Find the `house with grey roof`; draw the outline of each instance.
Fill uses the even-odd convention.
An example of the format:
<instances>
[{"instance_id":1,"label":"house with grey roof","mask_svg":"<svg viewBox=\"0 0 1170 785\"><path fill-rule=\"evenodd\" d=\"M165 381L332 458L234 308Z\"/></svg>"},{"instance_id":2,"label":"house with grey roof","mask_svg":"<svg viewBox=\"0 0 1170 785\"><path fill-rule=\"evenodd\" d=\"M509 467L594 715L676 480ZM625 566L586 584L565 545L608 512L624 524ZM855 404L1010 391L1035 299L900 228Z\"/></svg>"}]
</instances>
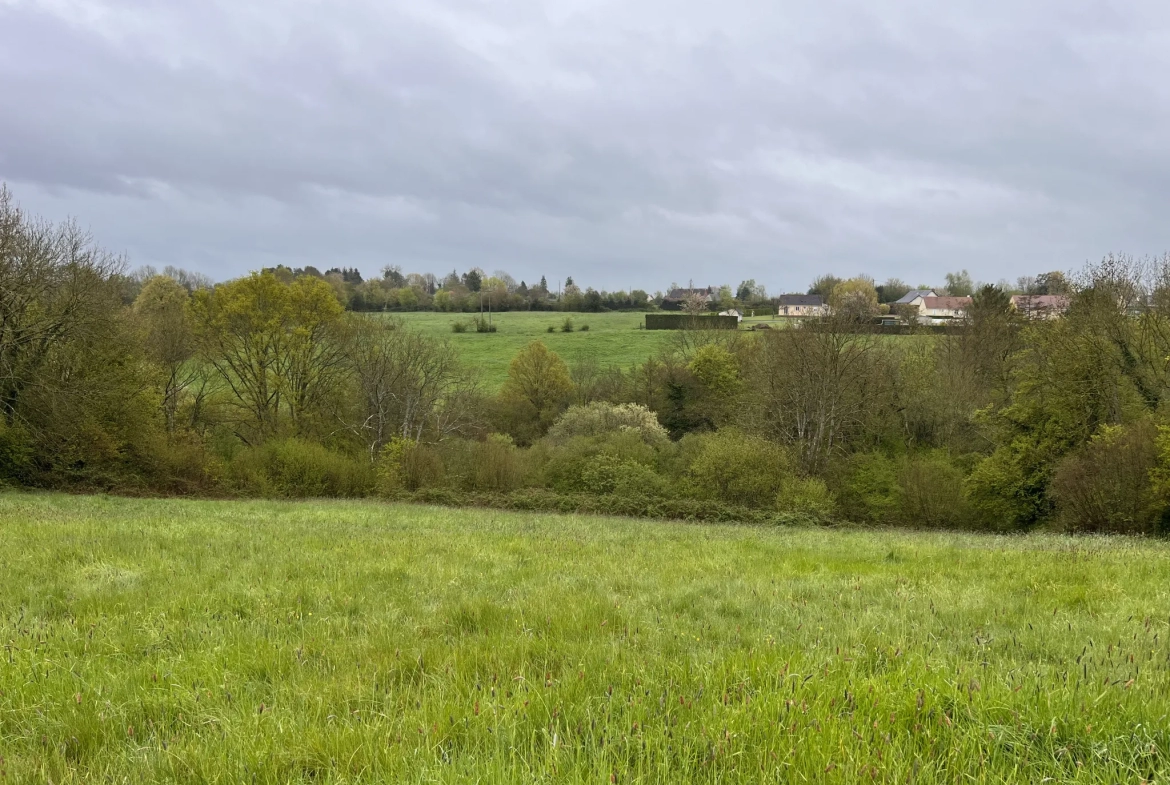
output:
<instances>
[{"instance_id":1,"label":"house with grey roof","mask_svg":"<svg viewBox=\"0 0 1170 785\"><path fill-rule=\"evenodd\" d=\"M777 311L777 316L784 317L814 317L823 316L828 312L824 299L821 295L788 294L776 297Z\"/></svg>"},{"instance_id":2,"label":"house with grey roof","mask_svg":"<svg viewBox=\"0 0 1170 785\"><path fill-rule=\"evenodd\" d=\"M938 296L936 291L932 289L918 289L910 291L905 295L894 303L894 305L909 305L919 298L934 297Z\"/></svg>"}]
</instances>

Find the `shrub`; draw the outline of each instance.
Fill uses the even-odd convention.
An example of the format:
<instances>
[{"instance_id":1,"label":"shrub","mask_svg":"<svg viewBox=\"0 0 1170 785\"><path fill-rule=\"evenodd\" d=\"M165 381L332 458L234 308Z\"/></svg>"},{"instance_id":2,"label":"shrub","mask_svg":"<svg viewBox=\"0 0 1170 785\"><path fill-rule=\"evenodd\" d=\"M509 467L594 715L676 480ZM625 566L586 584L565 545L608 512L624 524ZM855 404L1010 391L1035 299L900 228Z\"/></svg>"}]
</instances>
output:
<instances>
[{"instance_id":1,"label":"shrub","mask_svg":"<svg viewBox=\"0 0 1170 785\"><path fill-rule=\"evenodd\" d=\"M0 480L7 480L17 482L26 481L33 467L34 445L28 430L18 425L8 426L0 416Z\"/></svg>"},{"instance_id":2,"label":"shrub","mask_svg":"<svg viewBox=\"0 0 1170 785\"><path fill-rule=\"evenodd\" d=\"M1054 463L1046 446L1039 440L1030 435L1022 435L1001 446L977 464L965 483L964 494L974 519L981 527L1003 531L1027 528L1045 517L1050 510L1051 502L1047 489Z\"/></svg>"},{"instance_id":3,"label":"shrub","mask_svg":"<svg viewBox=\"0 0 1170 785\"><path fill-rule=\"evenodd\" d=\"M452 331L455 333L466 333L468 329L468 324L461 320L457 320L451 324Z\"/></svg>"},{"instance_id":4,"label":"shrub","mask_svg":"<svg viewBox=\"0 0 1170 785\"><path fill-rule=\"evenodd\" d=\"M879 523L883 524L896 522L903 517L903 495L897 462L880 451L854 454L835 466L831 474L832 486L838 501L840 512L847 518L856 522Z\"/></svg>"},{"instance_id":5,"label":"shrub","mask_svg":"<svg viewBox=\"0 0 1170 785\"><path fill-rule=\"evenodd\" d=\"M208 452L203 441L191 433L177 432L168 436L158 433L133 446L133 463L137 475L145 479L152 489L174 493L193 493L212 490L221 484L224 478L224 463Z\"/></svg>"},{"instance_id":6,"label":"shrub","mask_svg":"<svg viewBox=\"0 0 1170 785\"><path fill-rule=\"evenodd\" d=\"M586 461L575 483L576 487L570 487L569 490L578 490L594 494L616 494L622 496L658 496L665 495L667 488L665 481L648 466L630 459L624 459L614 454L603 452Z\"/></svg>"},{"instance_id":7,"label":"shrub","mask_svg":"<svg viewBox=\"0 0 1170 785\"><path fill-rule=\"evenodd\" d=\"M497 328L495 324L490 322L487 318L481 316L473 318L472 322L474 325L477 333L493 333L497 331Z\"/></svg>"},{"instance_id":8,"label":"shrub","mask_svg":"<svg viewBox=\"0 0 1170 785\"><path fill-rule=\"evenodd\" d=\"M525 478L523 455L519 451L510 437L499 434L490 434L483 442L471 442L466 452L470 461L464 474L464 485L468 490L504 492L510 491L521 486Z\"/></svg>"},{"instance_id":9,"label":"shrub","mask_svg":"<svg viewBox=\"0 0 1170 785\"><path fill-rule=\"evenodd\" d=\"M555 333L557 328L553 325L549 325L547 328L547 332L550 333Z\"/></svg>"},{"instance_id":10,"label":"shrub","mask_svg":"<svg viewBox=\"0 0 1170 785\"><path fill-rule=\"evenodd\" d=\"M821 478L788 477L782 482L780 491L776 498L776 509L780 512L811 516L817 518L830 518L835 511L835 498Z\"/></svg>"},{"instance_id":11,"label":"shrub","mask_svg":"<svg viewBox=\"0 0 1170 785\"><path fill-rule=\"evenodd\" d=\"M697 498L709 499L731 504L760 507L773 506L785 479L792 474L788 456L782 447L755 436L748 435L734 429L725 429L714 433L691 435L685 438L692 441L686 450L694 455L686 471L686 482L689 493Z\"/></svg>"},{"instance_id":12,"label":"shrub","mask_svg":"<svg viewBox=\"0 0 1170 785\"><path fill-rule=\"evenodd\" d=\"M573 321L571 317L566 317L562 323L560 330L565 333L569 333L573 332L574 328Z\"/></svg>"},{"instance_id":13,"label":"shrub","mask_svg":"<svg viewBox=\"0 0 1170 785\"><path fill-rule=\"evenodd\" d=\"M541 443L548 452L544 452L543 481L556 490L567 493L662 495L668 491L667 482L655 472L658 457L655 449L646 444L636 432L624 431L593 437L575 436L559 444ZM540 446L535 454L540 455Z\"/></svg>"},{"instance_id":14,"label":"shrub","mask_svg":"<svg viewBox=\"0 0 1170 785\"><path fill-rule=\"evenodd\" d=\"M1049 492L1055 504L1057 524L1070 531L1150 534L1161 531L1163 512L1166 508L1165 468L1170 457L1170 430L1164 429L1159 434L1150 422L1144 421L1130 427L1107 427L1087 444L1062 460L1054 470Z\"/></svg>"},{"instance_id":15,"label":"shrub","mask_svg":"<svg viewBox=\"0 0 1170 785\"><path fill-rule=\"evenodd\" d=\"M589 325L585 324L586 325L582 325L579 329L579 331L584 332L586 332L590 330Z\"/></svg>"},{"instance_id":16,"label":"shrub","mask_svg":"<svg viewBox=\"0 0 1170 785\"><path fill-rule=\"evenodd\" d=\"M378 490L384 494L391 495L399 491L415 491L426 488L433 488L442 485L445 479L445 468L439 453L434 447L398 437L385 444L380 456L377 472L377 480Z\"/></svg>"},{"instance_id":17,"label":"shrub","mask_svg":"<svg viewBox=\"0 0 1170 785\"><path fill-rule=\"evenodd\" d=\"M954 465L943 452L906 458L902 465L899 479L902 492L902 514L904 523L934 527L958 527L966 521L966 501L962 492L964 477L962 471Z\"/></svg>"},{"instance_id":18,"label":"shrub","mask_svg":"<svg viewBox=\"0 0 1170 785\"><path fill-rule=\"evenodd\" d=\"M333 451L319 444L297 439L284 439L240 451L227 466L227 481L237 490L247 494L293 498L324 497L357 497L367 495L374 487L374 472L368 461Z\"/></svg>"},{"instance_id":19,"label":"shrub","mask_svg":"<svg viewBox=\"0 0 1170 785\"><path fill-rule=\"evenodd\" d=\"M669 440L667 432L658 421L654 412L639 404L616 404L597 402L581 406L571 406L550 429L547 438L553 442L561 442L576 436L594 437L614 433L628 432L635 433L647 444L653 446L664 446Z\"/></svg>"}]
</instances>

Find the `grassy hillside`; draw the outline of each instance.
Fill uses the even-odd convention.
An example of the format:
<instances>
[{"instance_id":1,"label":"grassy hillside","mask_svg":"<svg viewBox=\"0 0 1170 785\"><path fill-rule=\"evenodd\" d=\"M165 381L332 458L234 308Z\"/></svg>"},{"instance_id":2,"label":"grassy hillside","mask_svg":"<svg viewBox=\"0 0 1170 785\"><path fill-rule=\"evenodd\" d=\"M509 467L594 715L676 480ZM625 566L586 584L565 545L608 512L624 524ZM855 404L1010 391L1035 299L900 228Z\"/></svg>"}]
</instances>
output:
<instances>
[{"instance_id":1,"label":"grassy hillside","mask_svg":"<svg viewBox=\"0 0 1170 785\"><path fill-rule=\"evenodd\" d=\"M643 362L658 351L673 334L669 331L648 331L643 329L644 313L608 313L512 312L492 315L492 321L497 327L496 333L454 333L450 325L457 321L469 322L473 315L426 312L395 314L413 328L450 340L467 363L482 370L486 387L494 392L505 380L509 362L518 351L532 340L539 339L571 365L580 360L592 359L603 367L615 365L624 369ZM569 334L560 329L566 317L572 318L575 330ZM585 324L590 328L585 333L579 330ZM555 333L547 333L550 326L555 328Z\"/></svg>"},{"instance_id":2,"label":"grassy hillside","mask_svg":"<svg viewBox=\"0 0 1170 785\"><path fill-rule=\"evenodd\" d=\"M1137 782L1167 777L1170 548L1162 542L700 526L351 503L152 501L0 494L0 778L5 782L510 782L1008 781Z\"/></svg>"}]
</instances>

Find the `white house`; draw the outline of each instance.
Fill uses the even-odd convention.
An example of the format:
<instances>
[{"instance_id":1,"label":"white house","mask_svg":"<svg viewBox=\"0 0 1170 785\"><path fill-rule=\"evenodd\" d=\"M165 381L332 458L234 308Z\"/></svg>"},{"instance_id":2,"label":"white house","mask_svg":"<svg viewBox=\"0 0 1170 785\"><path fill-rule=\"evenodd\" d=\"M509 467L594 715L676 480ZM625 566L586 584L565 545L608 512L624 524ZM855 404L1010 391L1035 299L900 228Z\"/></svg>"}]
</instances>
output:
<instances>
[{"instance_id":1,"label":"white house","mask_svg":"<svg viewBox=\"0 0 1170 785\"><path fill-rule=\"evenodd\" d=\"M935 325L944 324L965 318L972 302L971 297L929 296L925 296L920 293L915 297L911 298L907 302L897 301L901 308L912 312L916 308L918 323Z\"/></svg>"},{"instance_id":2,"label":"white house","mask_svg":"<svg viewBox=\"0 0 1170 785\"><path fill-rule=\"evenodd\" d=\"M812 317L823 316L827 311L823 296L817 295L809 295L789 294L776 297L777 309L777 316L784 317Z\"/></svg>"}]
</instances>

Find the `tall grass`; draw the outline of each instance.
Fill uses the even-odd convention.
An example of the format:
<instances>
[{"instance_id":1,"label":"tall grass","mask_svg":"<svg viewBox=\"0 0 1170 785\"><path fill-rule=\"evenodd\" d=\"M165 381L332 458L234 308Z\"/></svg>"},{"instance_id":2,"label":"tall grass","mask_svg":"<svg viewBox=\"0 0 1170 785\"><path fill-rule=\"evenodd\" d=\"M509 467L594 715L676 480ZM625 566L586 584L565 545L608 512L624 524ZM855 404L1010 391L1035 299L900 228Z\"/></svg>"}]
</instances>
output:
<instances>
[{"instance_id":1,"label":"tall grass","mask_svg":"<svg viewBox=\"0 0 1170 785\"><path fill-rule=\"evenodd\" d=\"M1158 541L683 525L617 519L407 507L364 502L208 502L0 493L0 782L789 782L1137 782L1167 777L1170 547Z\"/></svg>"}]
</instances>

